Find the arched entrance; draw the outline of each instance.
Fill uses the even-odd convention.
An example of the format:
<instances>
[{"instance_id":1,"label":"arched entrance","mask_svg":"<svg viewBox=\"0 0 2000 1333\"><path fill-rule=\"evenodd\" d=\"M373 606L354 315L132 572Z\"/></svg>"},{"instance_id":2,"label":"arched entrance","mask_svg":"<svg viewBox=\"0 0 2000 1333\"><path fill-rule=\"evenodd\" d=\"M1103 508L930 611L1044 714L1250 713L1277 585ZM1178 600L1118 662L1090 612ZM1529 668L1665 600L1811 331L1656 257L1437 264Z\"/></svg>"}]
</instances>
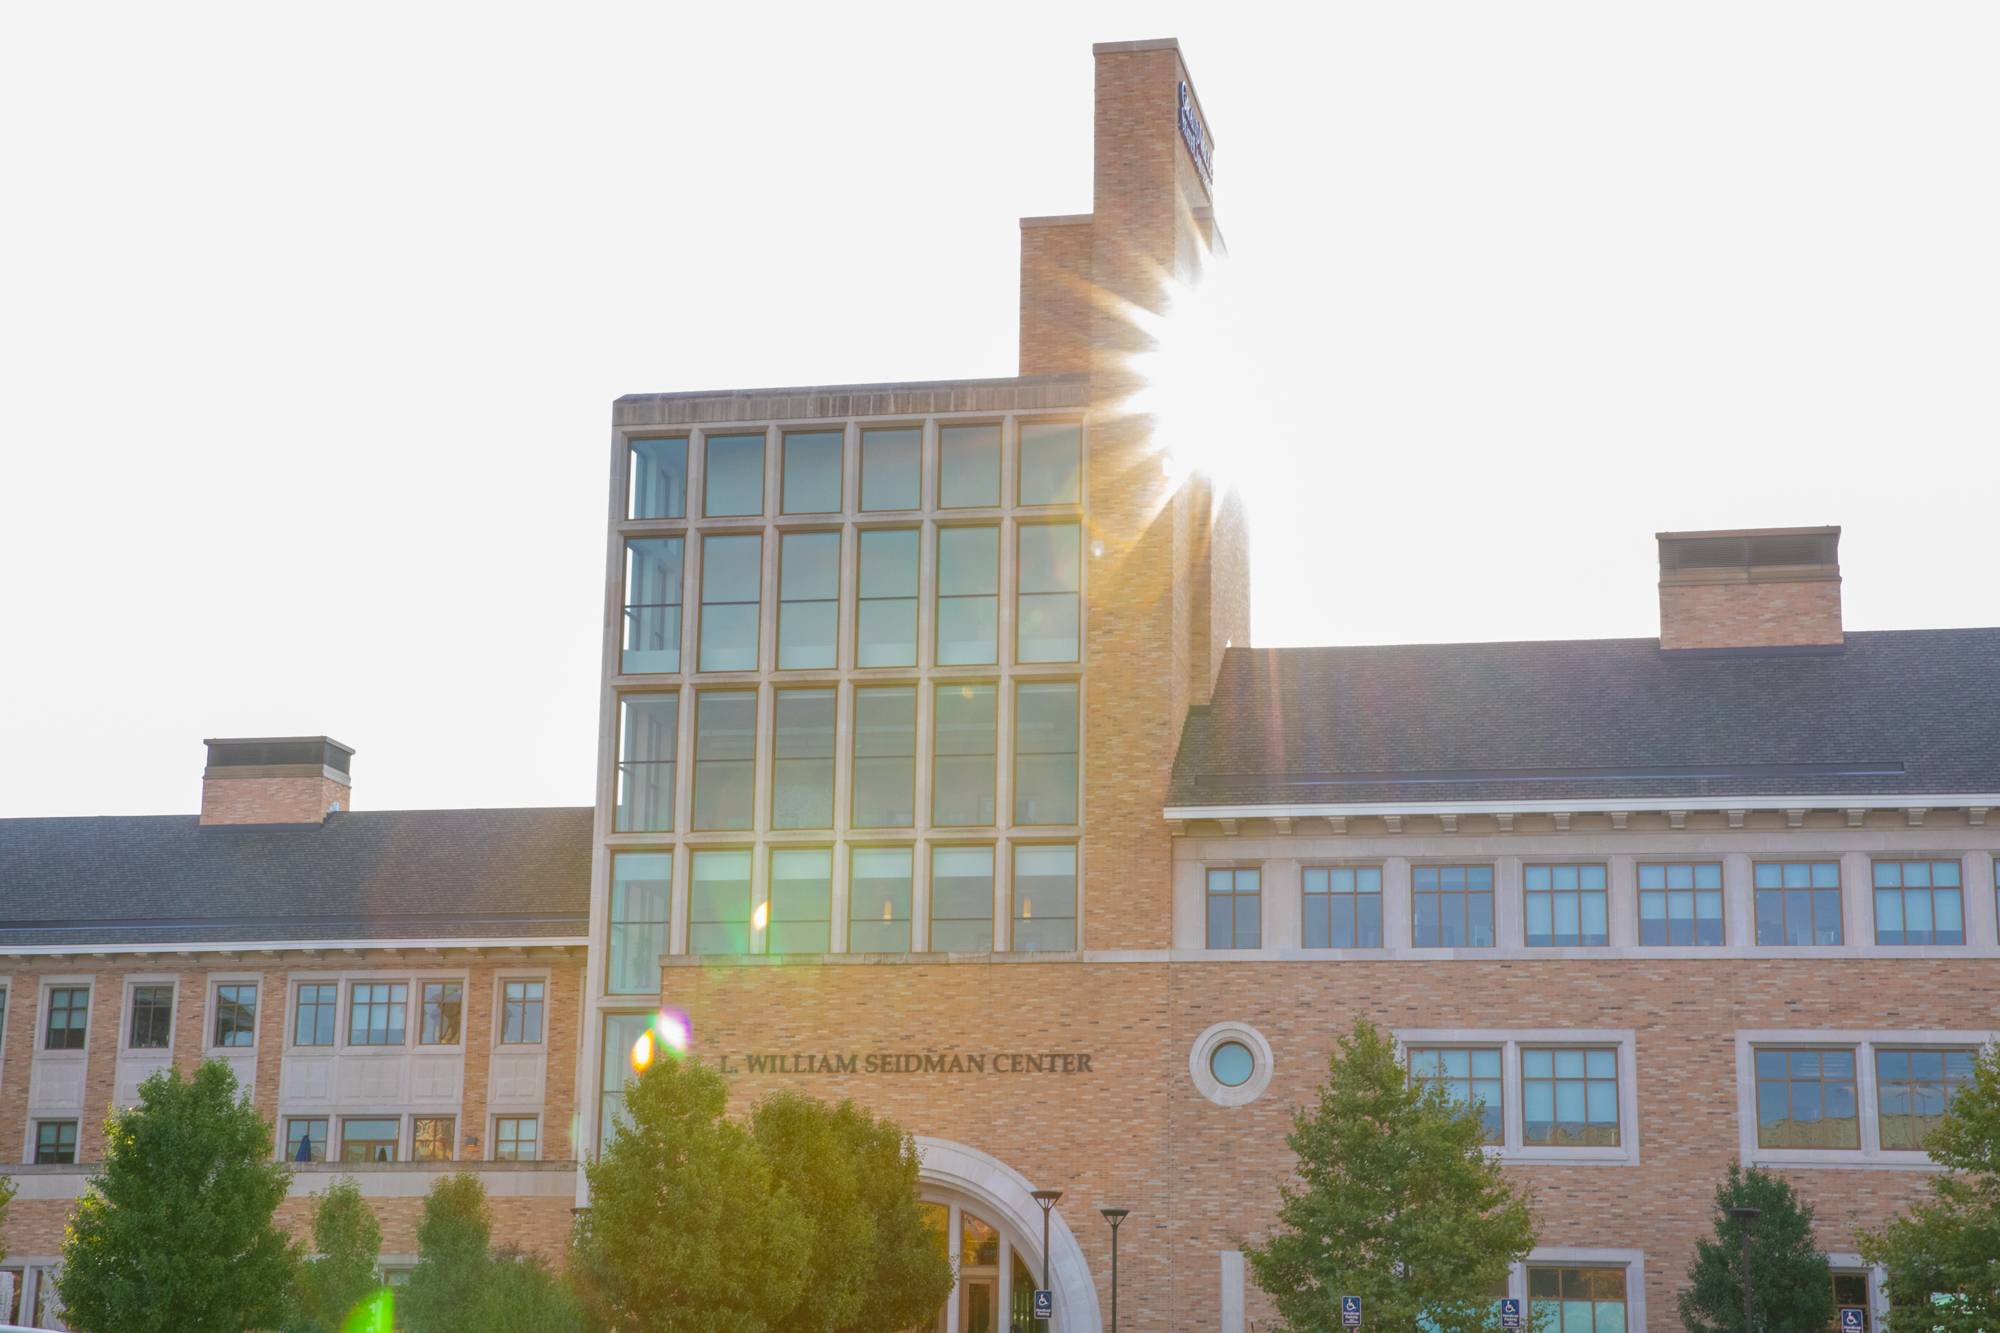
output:
<instances>
[{"instance_id":1,"label":"arched entrance","mask_svg":"<svg viewBox=\"0 0 2000 1333\"><path fill-rule=\"evenodd\" d=\"M920 1190L934 1224L943 1228L959 1280L935 1327L936 1333L1012 1333L1017 1309L1025 1317L1033 1283L1041 1275L1041 1210L1029 1194L1033 1187L1024 1176L991 1156L952 1141L916 1136L920 1162ZM1054 1294L1056 1333L1102 1333L1093 1278L1059 1205L1051 1219L1049 1280Z\"/></svg>"}]
</instances>

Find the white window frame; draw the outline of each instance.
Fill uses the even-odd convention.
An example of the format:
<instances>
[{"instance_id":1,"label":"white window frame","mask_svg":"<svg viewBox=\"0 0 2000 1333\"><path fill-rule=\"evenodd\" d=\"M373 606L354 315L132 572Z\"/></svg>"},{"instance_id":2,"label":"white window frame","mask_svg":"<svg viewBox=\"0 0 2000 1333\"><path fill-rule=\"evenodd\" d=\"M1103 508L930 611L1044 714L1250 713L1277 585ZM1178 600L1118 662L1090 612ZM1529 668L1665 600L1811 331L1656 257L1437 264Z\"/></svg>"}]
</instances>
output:
<instances>
[{"instance_id":1,"label":"white window frame","mask_svg":"<svg viewBox=\"0 0 2000 1333\"><path fill-rule=\"evenodd\" d=\"M1510 1267L1509 1295L1521 1300L1524 1326L1532 1327L1527 1271L1531 1267L1569 1267L1624 1268L1626 1273L1626 1329L1635 1331L1647 1329L1646 1303L1645 1252L1640 1249L1556 1247L1538 1247L1531 1251L1527 1259Z\"/></svg>"},{"instance_id":2,"label":"white window frame","mask_svg":"<svg viewBox=\"0 0 2000 1333\"><path fill-rule=\"evenodd\" d=\"M117 1050L121 1056L173 1055L183 1000L178 976L174 974L134 973L123 978ZM168 1041L164 1047L137 1048L132 1045L133 1006L136 990L141 987L162 986L168 986L171 993L169 1018Z\"/></svg>"},{"instance_id":3,"label":"white window frame","mask_svg":"<svg viewBox=\"0 0 2000 1333\"><path fill-rule=\"evenodd\" d=\"M1883 1150L1880 1145L1879 1106L1875 1056L1876 1048L1972 1048L1980 1051L2000 1038L2000 1032L1989 1030L1849 1029L1754 1029L1735 1032L1739 1158L1746 1166L1880 1168L1933 1171L1941 1168L1922 1150ZM1855 1051L1860 1140L1859 1149L1778 1149L1758 1146L1754 1051L1772 1047L1797 1048L1851 1048Z\"/></svg>"},{"instance_id":4,"label":"white window frame","mask_svg":"<svg viewBox=\"0 0 2000 1333\"><path fill-rule=\"evenodd\" d=\"M1827 1257L1830 1270L1837 1274L1861 1274L1867 1278L1867 1299L1870 1312L1870 1327L1878 1331L1882 1329L1890 1314L1886 1281L1886 1269L1881 1266L1868 1264L1860 1254L1852 1252L1828 1252Z\"/></svg>"},{"instance_id":5,"label":"white window frame","mask_svg":"<svg viewBox=\"0 0 2000 1333\"><path fill-rule=\"evenodd\" d=\"M1637 1165L1640 1160L1635 1034L1633 1029L1398 1029L1394 1034L1398 1044L1398 1058L1406 1063L1409 1047L1452 1046L1499 1048L1502 1054L1503 1139L1500 1144L1487 1146L1488 1155L1508 1164ZM1618 1061L1619 1143L1616 1147L1560 1147L1525 1144L1521 1055L1523 1047L1613 1047Z\"/></svg>"},{"instance_id":6,"label":"white window frame","mask_svg":"<svg viewBox=\"0 0 2000 1333\"><path fill-rule=\"evenodd\" d=\"M265 1025L262 976L255 974L211 974L206 980L206 1000L200 1046L208 1058L242 1057L257 1051ZM218 995L220 987L249 985L254 991L253 1005L252 1042L246 1046L222 1046L215 1043L219 1003Z\"/></svg>"},{"instance_id":7,"label":"white window frame","mask_svg":"<svg viewBox=\"0 0 2000 1333\"><path fill-rule=\"evenodd\" d=\"M546 970L507 970L496 972L493 977L490 1014L492 1019L490 1046L494 1052L526 1052L547 1051L553 1010L553 972ZM543 987L541 1037L533 1042L505 1042L504 1037L505 1023L506 985L511 982L540 982Z\"/></svg>"},{"instance_id":8,"label":"white window frame","mask_svg":"<svg viewBox=\"0 0 2000 1333\"><path fill-rule=\"evenodd\" d=\"M343 978L338 975L314 974L295 974L287 978L283 1050L288 1054L337 1053L343 1049L346 986ZM302 1002L300 992L303 986L331 985L335 988L333 1042L326 1045L305 1045L297 1043L297 1021Z\"/></svg>"},{"instance_id":9,"label":"white window frame","mask_svg":"<svg viewBox=\"0 0 2000 1333\"><path fill-rule=\"evenodd\" d=\"M327 1112L330 1121L326 1161L343 1167L350 1171L371 1169L383 1166L409 1163L414 1160L412 1113L406 1112ZM343 1161L346 1124L353 1120L371 1120L394 1121L397 1125L397 1154L391 1163L347 1163ZM286 1118L318 1118L319 1112L304 1116L290 1116Z\"/></svg>"},{"instance_id":10,"label":"white window frame","mask_svg":"<svg viewBox=\"0 0 2000 1333\"><path fill-rule=\"evenodd\" d=\"M410 997L406 1014L406 1033L409 1051L440 1053L466 1050L466 1034L471 1015L469 976L461 974L415 974L409 979ZM424 989L431 985L448 985L456 983L459 987L460 1018L457 1039L450 1042L426 1043L422 1040L424 1019Z\"/></svg>"},{"instance_id":11,"label":"white window frame","mask_svg":"<svg viewBox=\"0 0 2000 1333\"><path fill-rule=\"evenodd\" d=\"M91 1031L99 1002L97 978L89 976L66 976L42 977L38 992L32 1032L34 1057L39 1060L56 1059L86 1060L92 1052ZM87 992L84 1046L78 1048L52 1048L46 1045L53 990L83 988ZM120 1018L119 1050L122 1046L125 1018Z\"/></svg>"},{"instance_id":12,"label":"white window frame","mask_svg":"<svg viewBox=\"0 0 2000 1333\"><path fill-rule=\"evenodd\" d=\"M543 1123L546 1117L542 1111L529 1112L509 1110L488 1114L488 1132L486 1141L490 1148L486 1153L485 1160L494 1162L503 1161L516 1161L539 1162L544 1160ZM535 1154L531 1157L504 1159L498 1157L498 1124L503 1120L530 1120L536 1122Z\"/></svg>"}]
</instances>

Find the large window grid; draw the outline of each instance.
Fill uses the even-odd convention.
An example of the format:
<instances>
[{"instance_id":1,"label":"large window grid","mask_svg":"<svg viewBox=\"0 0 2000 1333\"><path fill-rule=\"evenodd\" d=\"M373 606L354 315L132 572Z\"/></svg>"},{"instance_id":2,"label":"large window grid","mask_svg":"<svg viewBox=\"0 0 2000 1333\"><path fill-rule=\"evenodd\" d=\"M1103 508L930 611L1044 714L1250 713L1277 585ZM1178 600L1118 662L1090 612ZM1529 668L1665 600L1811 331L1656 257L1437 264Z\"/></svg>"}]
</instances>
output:
<instances>
[{"instance_id":1,"label":"large window grid","mask_svg":"<svg viewBox=\"0 0 2000 1333\"><path fill-rule=\"evenodd\" d=\"M1492 865L1417 865L1412 867L1412 947L1490 947L1494 945L1494 874Z\"/></svg>"},{"instance_id":2,"label":"large window grid","mask_svg":"<svg viewBox=\"0 0 2000 1333\"><path fill-rule=\"evenodd\" d=\"M1644 946L1720 946L1725 944L1723 866L1715 862L1645 862L1638 865L1639 945Z\"/></svg>"},{"instance_id":3,"label":"large window grid","mask_svg":"<svg viewBox=\"0 0 2000 1333\"><path fill-rule=\"evenodd\" d=\"M1206 905L1205 944L1208 949L1255 949L1261 946L1261 873L1258 867L1210 867L1206 874Z\"/></svg>"},{"instance_id":4,"label":"large window grid","mask_svg":"<svg viewBox=\"0 0 2000 1333\"><path fill-rule=\"evenodd\" d=\"M405 983L357 982L349 987L349 1027L347 1044L351 1046L400 1046L405 1044L409 986Z\"/></svg>"},{"instance_id":5,"label":"large window grid","mask_svg":"<svg viewBox=\"0 0 2000 1333\"><path fill-rule=\"evenodd\" d=\"M1601 862L1576 864L1527 864L1522 872L1526 923L1525 942L1528 947L1595 947L1609 944L1607 870Z\"/></svg>"},{"instance_id":6,"label":"large window grid","mask_svg":"<svg viewBox=\"0 0 2000 1333\"><path fill-rule=\"evenodd\" d=\"M1399 1030L1395 1036L1409 1063L1413 1082L1436 1082L1461 1103L1476 1098L1484 1105L1482 1126L1488 1143L1502 1160L1521 1163L1562 1163L1580 1165L1631 1165L1639 1162L1640 1130L1637 1117L1636 1042L1630 1029L1547 1028Z\"/></svg>"},{"instance_id":7,"label":"large window grid","mask_svg":"<svg viewBox=\"0 0 2000 1333\"><path fill-rule=\"evenodd\" d=\"M1876 943L1886 945L1959 945L1965 943L1961 866L1957 860L1882 860L1872 863Z\"/></svg>"},{"instance_id":8,"label":"large window grid","mask_svg":"<svg viewBox=\"0 0 2000 1333\"><path fill-rule=\"evenodd\" d=\"M1406 1051L1411 1082L1420 1086L1436 1086L1456 1105L1478 1107L1485 1143L1497 1146L1504 1143L1504 1098L1501 1048L1495 1047L1413 1046Z\"/></svg>"},{"instance_id":9,"label":"large window grid","mask_svg":"<svg viewBox=\"0 0 2000 1333\"><path fill-rule=\"evenodd\" d=\"M1754 903L1757 945L1773 946L1838 945L1843 943L1840 870L1838 861L1797 861L1758 861L1754 867Z\"/></svg>"},{"instance_id":10,"label":"large window grid","mask_svg":"<svg viewBox=\"0 0 2000 1333\"><path fill-rule=\"evenodd\" d=\"M1381 866L1309 866L1302 867L1302 943L1305 948L1378 948L1383 945L1382 876Z\"/></svg>"},{"instance_id":11,"label":"large window grid","mask_svg":"<svg viewBox=\"0 0 2000 1333\"><path fill-rule=\"evenodd\" d=\"M1994 1038L1990 1030L1806 1030L1741 1031L1736 1032L1739 1117L1739 1154L1746 1163L1780 1168L1791 1165L1860 1166L1927 1162L1921 1145L1955 1093L1970 1076L1977 1053Z\"/></svg>"},{"instance_id":12,"label":"large window grid","mask_svg":"<svg viewBox=\"0 0 2000 1333\"><path fill-rule=\"evenodd\" d=\"M789 670L834 668L837 658L841 534L836 531L785 532L781 537L779 571L778 669Z\"/></svg>"},{"instance_id":13,"label":"large window grid","mask_svg":"<svg viewBox=\"0 0 2000 1333\"><path fill-rule=\"evenodd\" d=\"M630 674L679 672L680 664L684 539L678 536L627 540L624 594L624 631L620 671Z\"/></svg>"}]
</instances>

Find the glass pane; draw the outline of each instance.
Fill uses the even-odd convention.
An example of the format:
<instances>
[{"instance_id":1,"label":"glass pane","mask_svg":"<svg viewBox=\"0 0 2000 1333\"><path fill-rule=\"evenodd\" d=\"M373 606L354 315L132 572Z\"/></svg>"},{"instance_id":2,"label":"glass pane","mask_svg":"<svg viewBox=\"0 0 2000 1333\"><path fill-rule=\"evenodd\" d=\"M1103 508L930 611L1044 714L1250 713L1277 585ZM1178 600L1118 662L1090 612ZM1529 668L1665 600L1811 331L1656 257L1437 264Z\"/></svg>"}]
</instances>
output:
<instances>
[{"instance_id":1,"label":"glass pane","mask_svg":"<svg viewBox=\"0 0 2000 1333\"><path fill-rule=\"evenodd\" d=\"M997 660L997 607L999 536L997 528L948 528L938 533L938 586L937 659L940 665L990 664Z\"/></svg>"},{"instance_id":2,"label":"glass pane","mask_svg":"<svg viewBox=\"0 0 2000 1333\"><path fill-rule=\"evenodd\" d=\"M1020 424L1020 503L1024 505L1065 504L1077 503L1080 498L1080 426L1074 423L1046 423L1024 422Z\"/></svg>"},{"instance_id":3,"label":"glass pane","mask_svg":"<svg viewBox=\"0 0 2000 1333\"><path fill-rule=\"evenodd\" d=\"M780 562L779 668L784 669L825 669L836 665L838 586L840 558L840 537L838 533L787 533L781 541Z\"/></svg>"},{"instance_id":4,"label":"glass pane","mask_svg":"<svg viewBox=\"0 0 2000 1333\"><path fill-rule=\"evenodd\" d=\"M755 515L762 512L764 434L709 436L706 443L705 513L709 516Z\"/></svg>"},{"instance_id":5,"label":"glass pane","mask_svg":"<svg viewBox=\"0 0 2000 1333\"><path fill-rule=\"evenodd\" d=\"M768 951L775 953L798 952L825 952L828 946L830 912L831 852L825 849L775 850L771 853Z\"/></svg>"},{"instance_id":6,"label":"glass pane","mask_svg":"<svg viewBox=\"0 0 2000 1333\"><path fill-rule=\"evenodd\" d=\"M916 509L920 503L919 470L922 432L919 428L870 429L862 431L861 486L861 509L866 510Z\"/></svg>"},{"instance_id":7,"label":"glass pane","mask_svg":"<svg viewBox=\"0 0 2000 1333\"><path fill-rule=\"evenodd\" d=\"M916 662L916 598L918 575L918 533L913 529L863 531L860 538L859 595L861 599L857 617L857 666L910 666Z\"/></svg>"},{"instance_id":8,"label":"glass pane","mask_svg":"<svg viewBox=\"0 0 2000 1333\"><path fill-rule=\"evenodd\" d=\"M908 827L914 823L914 753L916 741L915 690L910 687L860 688L855 691L855 713L853 819L861 827Z\"/></svg>"},{"instance_id":9,"label":"glass pane","mask_svg":"<svg viewBox=\"0 0 2000 1333\"><path fill-rule=\"evenodd\" d=\"M1239 1087L1248 1082L1254 1071L1254 1058L1249 1048L1238 1042L1223 1042L1215 1048L1210 1057L1210 1072L1219 1084L1232 1088Z\"/></svg>"},{"instance_id":10,"label":"glass pane","mask_svg":"<svg viewBox=\"0 0 2000 1333\"><path fill-rule=\"evenodd\" d=\"M685 517L687 474L687 442L684 438L632 440L628 515L633 519Z\"/></svg>"},{"instance_id":11,"label":"glass pane","mask_svg":"<svg viewBox=\"0 0 2000 1333\"><path fill-rule=\"evenodd\" d=\"M699 830L735 830L753 827L757 696L748 692L703 693L698 699L693 826Z\"/></svg>"},{"instance_id":12,"label":"glass pane","mask_svg":"<svg viewBox=\"0 0 2000 1333\"><path fill-rule=\"evenodd\" d=\"M1075 847L1022 845L1014 848L1014 946L1017 950L1074 948L1074 928L1076 881Z\"/></svg>"},{"instance_id":13,"label":"glass pane","mask_svg":"<svg viewBox=\"0 0 2000 1333\"><path fill-rule=\"evenodd\" d=\"M676 672L680 669L683 539L675 538L637 539L626 542L625 631L620 670L628 673Z\"/></svg>"},{"instance_id":14,"label":"glass pane","mask_svg":"<svg viewBox=\"0 0 2000 1333\"><path fill-rule=\"evenodd\" d=\"M761 537L756 535L707 536L703 543L701 640L698 666L701 671L754 670L757 666L758 640L758 609L761 587Z\"/></svg>"},{"instance_id":15,"label":"glass pane","mask_svg":"<svg viewBox=\"0 0 2000 1333\"><path fill-rule=\"evenodd\" d=\"M932 822L942 826L991 825L995 820L997 688L989 684L940 684L934 691L935 751Z\"/></svg>"},{"instance_id":16,"label":"glass pane","mask_svg":"<svg viewBox=\"0 0 2000 1333\"><path fill-rule=\"evenodd\" d=\"M939 430L940 508L996 506L1000 503L1000 428L997 424L944 426Z\"/></svg>"},{"instance_id":17,"label":"glass pane","mask_svg":"<svg viewBox=\"0 0 2000 1333\"><path fill-rule=\"evenodd\" d=\"M787 433L783 442L782 512L789 514L837 512L841 507L841 470L842 432L835 431Z\"/></svg>"},{"instance_id":18,"label":"glass pane","mask_svg":"<svg viewBox=\"0 0 2000 1333\"><path fill-rule=\"evenodd\" d=\"M673 694L627 696L621 699L620 747L615 831L665 831L673 829L678 710L678 696Z\"/></svg>"},{"instance_id":19,"label":"glass pane","mask_svg":"<svg viewBox=\"0 0 2000 1333\"><path fill-rule=\"evenodd\" d=\"M907 848L855 848L851 855L849 948L851 952L906 952L910 949L911 851Z\"/></svg>"},{"instance_id":20,"label":"glass pane","mask_svg":"<svg viewBox=\"0 0 2000 1333\"><path fill-rule=\"evenodd\" d=\"M1023 683L1017 686L1015 753L1016 774L1015 821L1021 824L1071 824L1077 822L1077 685L1065 683Z\"/></svg>"},{"instance_id":21,"label":"glass pane","mask_svg":"<svg viewBox=\"0 0 2000 1333\"><path fill-rule=\"evenodd\" d=\"M779 829L831 828L833 819L835 716L834 690L782 690L776 694L774 718L774 766L772 792L772 825Z\"/></svg>"}]
</instances>

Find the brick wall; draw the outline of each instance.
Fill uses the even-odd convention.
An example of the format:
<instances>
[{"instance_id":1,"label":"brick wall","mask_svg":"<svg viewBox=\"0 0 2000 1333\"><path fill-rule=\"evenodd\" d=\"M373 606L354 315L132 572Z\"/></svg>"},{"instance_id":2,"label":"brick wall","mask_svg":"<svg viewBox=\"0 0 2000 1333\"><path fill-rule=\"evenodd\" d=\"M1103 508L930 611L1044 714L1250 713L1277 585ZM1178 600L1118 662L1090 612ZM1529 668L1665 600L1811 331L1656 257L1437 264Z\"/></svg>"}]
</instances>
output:
<instances>
[{"instance_id":1,"label":"brick wall","mask_svg":"<svg viewBox=\"0 0 2000 1333\"><path fill-rule=\"evenodd\" d=\"M1019 364L1023 376L1090 371L1092 227L1089 218L1023 218L1021 228Z\"/></svg>"},{"instance_id":2,"label":"brick wall","mask_svg":"<svg viewBox=\"0 0 2000 1333\"><path fill-rule=\"evenodd\" d=\"M1832 645L1843 642L1840 581L1836 579L1694 583L1662 582L1659 587L1662 649L1691 649L1760 646Z\"/></svg>"},{"instance_id":3,"label":"brick wall","mask_svg":"<svg viewBox=\"0 0 2000 1333\"><path fill-rule=\"evenodd\" d=\"M351 808L351 788L322 775L291 777L208 777L203 781L200 820L201 824L321 824L331 806L338 802L343 810Z\"/></svg>"}]
</instances>

